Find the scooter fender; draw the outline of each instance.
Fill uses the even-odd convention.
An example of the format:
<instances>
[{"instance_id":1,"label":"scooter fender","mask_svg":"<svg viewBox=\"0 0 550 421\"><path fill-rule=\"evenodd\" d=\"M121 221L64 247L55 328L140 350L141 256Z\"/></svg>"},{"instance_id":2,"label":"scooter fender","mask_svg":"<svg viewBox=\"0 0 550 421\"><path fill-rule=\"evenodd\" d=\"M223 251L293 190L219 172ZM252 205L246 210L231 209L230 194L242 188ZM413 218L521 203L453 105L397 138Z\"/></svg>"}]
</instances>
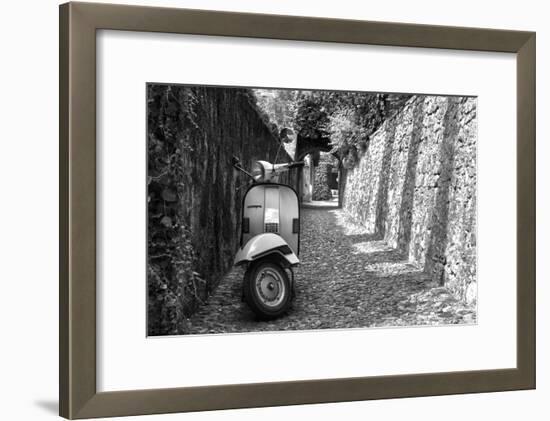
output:
<instances>
[{"instance_id":1,"label":"scooter fender","mask_svg":"<svg viewBox=\"0 0 550 421\"><path fill-rule=\"evenodd\" d=\"M252 238L242 247L237 252L234 262L235 265L240 265L254 261L272 254L276 254L278 258L282 258L290 266L294 266L298 264L299 260L295 253L291 249L283 238L276 234L272 233L262 233Z\"/></svg>"}]
</instances>

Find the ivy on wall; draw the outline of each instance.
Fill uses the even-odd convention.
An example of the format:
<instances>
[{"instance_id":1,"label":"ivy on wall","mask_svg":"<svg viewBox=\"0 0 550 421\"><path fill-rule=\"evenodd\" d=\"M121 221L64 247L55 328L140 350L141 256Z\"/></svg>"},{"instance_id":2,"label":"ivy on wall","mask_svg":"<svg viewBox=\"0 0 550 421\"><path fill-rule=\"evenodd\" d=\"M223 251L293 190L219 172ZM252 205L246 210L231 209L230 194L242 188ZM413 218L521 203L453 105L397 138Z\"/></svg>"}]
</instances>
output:
<instances>
[{"instance_id":1,"label":"ivy on wall","mask_svg":"<svg viewBox=\"0 0 550 421\"><path fill-rule=\"evenodd\" d=\"M193 144L191 138L198 129L195 110L197 103L197 92L190 88L183 89L162 85L149 85L147 89L148 113L148 141L147 145L148 167L147 188L148 220L148 333L152 335L177 333L181 321L191 313L204 294L205 280L194 270L197 258L191 235L189 223L181 212L178 199L184 195L182 183L186 180L182 164L185 155L193 152Z\"/></svg>"}]
</instances>

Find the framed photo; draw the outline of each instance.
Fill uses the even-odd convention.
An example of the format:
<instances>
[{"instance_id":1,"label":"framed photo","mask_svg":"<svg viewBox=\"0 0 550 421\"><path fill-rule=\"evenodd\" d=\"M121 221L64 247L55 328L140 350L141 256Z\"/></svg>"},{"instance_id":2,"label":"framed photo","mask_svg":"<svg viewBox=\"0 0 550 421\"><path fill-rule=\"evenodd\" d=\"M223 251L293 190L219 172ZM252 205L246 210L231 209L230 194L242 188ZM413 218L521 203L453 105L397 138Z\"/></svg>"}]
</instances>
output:
<instances>
[{"instance_id":1,"label":"framed photo","mask_svg":"<svg viewBox=\"0 0 550 421\"><path fill-rule=\"evenodd\" d=\"M526 389L535 388L535 33L527 32L68 2L60 6L60 415L70 419Z\"/></svg>"}]
</instances>

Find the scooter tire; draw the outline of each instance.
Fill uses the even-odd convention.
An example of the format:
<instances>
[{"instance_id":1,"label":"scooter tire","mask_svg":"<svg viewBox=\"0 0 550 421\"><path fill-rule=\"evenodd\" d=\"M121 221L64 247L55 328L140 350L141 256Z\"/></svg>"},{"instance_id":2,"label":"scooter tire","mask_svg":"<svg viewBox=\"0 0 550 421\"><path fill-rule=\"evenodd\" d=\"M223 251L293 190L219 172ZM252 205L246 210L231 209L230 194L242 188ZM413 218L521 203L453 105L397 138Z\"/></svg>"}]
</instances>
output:
<instances>
[{"instance_id":1,"label":"scooter tire","mask_svg":"<svg viewBox=\"0 0 550 421\"><path fill-rule=\"evenodd\" d=\"M255 314L260 320L271 320L279 317L286 313L290 306L292 293L291 288L291 283L285 270L280 264L270 258L265 258L251 264L245 273L243 286L244 300ZM280 298L272 305L266 303L266 298L261 296L262 292L258 284L258 277L262 276L262 272L269 272L278 278L277 282L281 284L277 287L282 289Z\"/></svg>"}]
</instances>

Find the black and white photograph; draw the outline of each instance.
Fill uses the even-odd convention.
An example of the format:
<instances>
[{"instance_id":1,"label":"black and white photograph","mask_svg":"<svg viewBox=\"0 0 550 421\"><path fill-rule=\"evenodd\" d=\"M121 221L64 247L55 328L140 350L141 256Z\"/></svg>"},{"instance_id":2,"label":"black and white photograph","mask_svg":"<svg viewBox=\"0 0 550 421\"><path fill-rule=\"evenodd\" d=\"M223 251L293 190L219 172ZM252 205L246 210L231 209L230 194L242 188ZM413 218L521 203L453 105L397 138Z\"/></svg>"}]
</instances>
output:
<instances>
[{"instance_id":1,"label":"black and white photograph","mask_svg":"<svg viewBox=\"0 0 550 421\"><path fill-rule=\"evenodd\" d=\"M476 245L476 196L477 102L476 97L391 93L206 86L148 83L147 88L147 242L147 278L148 286L147 332L149 336L297 330L457 325L477 323Z\"/></svg>"}]
</instances>

